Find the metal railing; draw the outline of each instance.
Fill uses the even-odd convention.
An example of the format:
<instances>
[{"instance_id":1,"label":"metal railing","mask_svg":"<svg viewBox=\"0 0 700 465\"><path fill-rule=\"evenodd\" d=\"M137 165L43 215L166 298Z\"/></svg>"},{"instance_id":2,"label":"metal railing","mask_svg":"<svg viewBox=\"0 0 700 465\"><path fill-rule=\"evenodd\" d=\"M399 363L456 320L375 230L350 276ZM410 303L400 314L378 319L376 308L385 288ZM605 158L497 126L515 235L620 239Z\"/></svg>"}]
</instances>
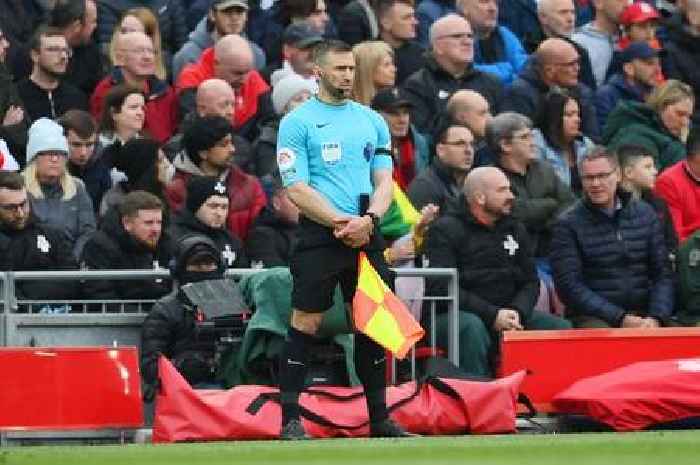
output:
<instances>
[{"instance_id":1,"label":"metal railing","mask_svg":"<svg viewBox=\"0 0 700 465\"><path fill-rule=\"evenodd\" d=\"M18 299L16 292L16 283L26 281L53 281L124 280L169 279L171 274L166 270L98 270L76 271L11 271L0 273L2 284L1 302L4 312L0 338L4 345L51 345L32 339L21 339L18 335L22 330L29 331L33 328L73 328L81 332L87 327L105 326L110 327L139 327L153 300L58 300L54 299L38 300ZM410 277L432 279L448 279L448 296L435 296L423 295L421 300L430 302L429 310L430 322L429 343L431 347L437 347L436 326L437 302L444 301L448 304L448 357L452 363L459 366L459 286L458 275L456 269L432 268L400 268L394 270L397 278ZM48 314L32 311L47 305L70 305L70 311L66 313ZM263 271L259 269L236 269L227 271L227 276L236 279ZM411 351L411 375L415 376L415 352ZM67 344L63 340L54 345L79 345ZM57 338L65 337L58 334ZM49 342L54 341L49 337Z\"/></svg>"}]
</instances>

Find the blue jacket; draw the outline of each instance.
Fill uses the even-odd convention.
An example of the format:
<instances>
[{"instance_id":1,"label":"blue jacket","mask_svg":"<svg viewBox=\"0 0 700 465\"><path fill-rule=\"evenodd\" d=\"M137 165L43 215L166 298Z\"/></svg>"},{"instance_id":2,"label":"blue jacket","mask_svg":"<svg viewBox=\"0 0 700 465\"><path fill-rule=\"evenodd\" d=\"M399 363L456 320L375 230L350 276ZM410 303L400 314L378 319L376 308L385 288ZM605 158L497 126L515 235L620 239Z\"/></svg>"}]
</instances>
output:
<instances>
[{"instance_id":1,"label":"blue jacket","mask_svg":"<svg viewBox=\"0 0 700 465\"><path fill-rule=\"evenodd\" d=\"M454 0L423 0L418 5L416 9L416 17L418 21L417 36L418 42L426 49L430 46L429 37L429 31L431 26L434 21L450 13L454 13L456 9Z\"/></svg>"},{"instance_id":2,"label":"blue jacket","mask_svg":"<svg viewBox=\"0 0 700 465\"><path fill-rule=\"evenodd\" d=\"M601 133L609 115L615 108L620 100L631 100L644 103L644 89L631 85L625 81L622 74L615 74L609 78L608 82L602 86L596 91L595 100L596 114Z\"/></svg>"},{"instance_id":3,"label":"blue jacket","mask_svg":"<svg viewBox=\"0 0 700 465\"><path fill-rule=\"evenodd\" d=\"M500 61L486 63L479 46L479 41L475 42L474 53L474 58L475 68L485 72L489 72L498 76L505 85L509 85L517 76L527 61L528 56L523 47L519 39L507 28L499 25L494 33L499 34L503 45L503 54Z\"/></svg>"},{"instance_id":4,"label":"blue jacket","mask_svg":"<svg viewBox=\"0 0 700 465\"><path fill-rule=\"evenodd\" d=\"M541 28L537 14L537 2L534 0L499 0L499 16L498 21L499 25L507 27L517 37L522 41L535 31L541 32Z\"/></svg>"},{"instance_id":5,"label":"blue jacket","mask_svg":"<svg viewBox=\"0 0 700 465\"><path fill-rule=\"evenodd\" d=\"M632 199L630 194L618 192L621 206L612 217L583 199L577 202L569 211L565 212L554 227L550 249L550 260L557 291L567 310L567 315L585 315L601 318L613 326L619 326L626 313L637 312L658 318L662 322L672 315L674 304L674 287L661 224L653 208L646 202Z\"/></svg>"},{"instance_id":6,"label":"blue jacket","mask_svg":"<svg viewBox=\"0 0 700 465\"><path fill-rule=\"evenodd\" d=\"M533 132L538 158L546 161L550 164L561 181L576 192L572 186L571 171L569 166L564 159L560 150L550 145L542 133L540 129L535 129ZM574 140L574 151L577 163L595 144L588 138L583 136Z\"/></svg>"}]
</instances>

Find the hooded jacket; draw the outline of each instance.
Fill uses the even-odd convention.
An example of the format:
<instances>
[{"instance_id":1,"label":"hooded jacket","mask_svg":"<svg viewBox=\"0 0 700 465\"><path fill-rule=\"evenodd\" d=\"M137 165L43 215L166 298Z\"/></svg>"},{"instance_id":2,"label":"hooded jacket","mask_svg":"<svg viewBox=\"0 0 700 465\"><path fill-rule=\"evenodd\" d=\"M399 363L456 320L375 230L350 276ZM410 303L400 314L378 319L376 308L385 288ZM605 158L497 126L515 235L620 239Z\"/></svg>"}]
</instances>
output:
<instances>
[{"instance_id":1,"label":"hooded jacket","mask_svg":"<svg viewBox=\"0 0 700 465\"><path fill-rule=\"evenodd\" d=\"M231 165L229 169L221 176L227 187L229 198L229 211L227 221L227 228L234 235L242 240L246 240L250 228L254 220L266 204L266 198L260 182L255 177L245 173L235 165ZM182 210L185 204L187 192L187 182L194 175L204 175L201 171L184 153L180 153L174 160L176 172L171 182L166 188L166 197L172 211L176 213Z\"/></svg>"},{"instance_id":2,"label":"hooded jacket","mask_svg":"<svg viewBox=\"0 0 700 465\"><path fill-rule=\"evenodd\" d=\"M641 103L623 100L609 116L604 129L602 141L608 147L613 150L625 144L641 145L651 152L655 159L657 168L662 171L685 157L685 145L667 130L654 110L645 104Z\"/></svg>"},{"instance_id":3,"label":"hooded jacket","mask_svg":"<svg viewBox=\"0 0 700 465\"><path fill-rule=\"evenodd\" d=\"M646 91L651 89L643 89L638 86L630 85L625 79L621 73L611 76L607 83L597 89L595 96L595 102L597 119L599 123L601 134L608 119L609 114L615 109L619 101L624 100L629 100L643 103Z\"/></svg>"},{"instance_id":4,"label":"hooded jacket","mask_svg":"<svg viewBox=\"0 0 700 465\"><path fill-rule=\"evenodd\" d=\"M172 68L173 76L178 77L186 65L197 62L204 50L213 47L215 43L212 32L207 30L207 14L199 22L194 30L189 34L187 42L174 54ZM254 67L259 70L264 68L266 64L265 54L259 46L248 39L254 58Z\"/></svg>"},{"instance_id":5,"label":"hooded jacket","mask_svg":"<svg viewBox=\"0 0 700 465\"><path fill-rule=\"evenodd\" d=\"M560 218L553 230L550 259L556 289L569 315L586 315L603 319L612 326L618 326L627 312L638 312L655 317L664 323L674 310L674 287L661 224L652 206L645 202L632 199L630 194L619 191L618 195L620 206L612 216L594 206L587 200L580 200Z\"/></svg>"},{"instance_id":6,"label":"hooded jacket","mask_svg":"<svg viewBox=\"0 0 700 465\"><path fill-rule=\"evenodd\" d=\"M506 93L499 111L513 111L527 116L534 122L539 121L541 113L545 111L544 102L546 96L550 89L540 78L536 57L532 56L529 60L511 87ZM581 108L581 130L583 134L595 141L599 139L600 133L595 111L592 91L585 85L578 83L575 87L567 89L578 97Z\"/></svg>"},{"instance_id":7,"label":"hooded jacket","mask_svg":"<svg viewBox=\"0 0 700 465\"><path fill-rule=\"evenodd\" d=\"M428 52L425 66L405 80L403 85L406 99L410 101L413 106L411 113L411 122L424 134L431 134L441 113L445 111L448 98L456 91L462 89L470 89L478 92L483 95L489 103L491 109L494 114L498 111L503 91L503 85L497 76L477 69L471 64L461 78L455 78L444 70Z\"/></svg>"},{"instance_id":8,"label":"hooded jacket","mask_svg":"<svg viewBox=\"0 0 700 465\"><path fill-rule=\"evenodd\" d=\"M256 262L261 264L263 268L270 268L280 266L289 266L291 253L297 241L298 225L283 221L274 213L270 207L266 207L257 218L252 228L246 246L246 250L251 263Z\"/></svg>"},{"instance_id":9,"label":"hooded jacket","mask_svg":"<svg viewBox=\"0 0 700 465\"><path fill-rule=\"evenodd\" d=\"M183 209L174 219L172 224L170 236L175 243L187 235L195 234L202 235L211 239L222 254L222 260L226 268L246 268L248 265L248 260L243 249L241 241L224 228L213 228L203 223L189 210Z\"/></svg>"},{"instance_id":10,"label":"hooded jacket","mask_svg":"<svg viewBox=\"0 0 700 465\"><path fill-rule=\"evenodd\" d=\"M494 74L499 77L502 83L506 85L510 85L526 63L528 56L523 47L520 41L508 28L501 26L497 26L489 39L475 40L474 61L476 69ZM488 40L497 50L496 56L488 60L483 45Z\"/></svg>"},{"instance_id":11,"label":"hooded jacket","mask_svg":"<svg viewBox=\"0 0 700 465\"><path fill-rule=\"evenodd\" d=\"M156 266L167 269L171 256L171 244L168 236L164 230L157 245L156 250L151 250L139 242L124 229L120 216L116 208L112 208L105 216L99 229L86 244L82 253L81 262L87 269L98 270L130 270L134 269L153 270ZM83 287L87 298L100 300L125 299L158 299L171 291L170 281L147 279L142 280L118 280L114 281L100 280L87 280Z\"/></svg>"},{"instance_id":12,"label":"hooded jacket","mask_svg":"<svg viewBox=\"0 0 700 465\"><path fill-rule=\"evenodd\" d=\"M528 236L523 224L509 216L503 217L492 226L486 226L477 221L468 209L465 197L461 195L450 202L445 212L429 227L424 250L431 267L446 268L456 268L459 275L459 294L460 310L474 313L482 319L487 328L492 327L499 309L511 308L519 312L521 322L528 322L539 294L539 282ZM445 295L447 290L445 280L437 280L430 285L435 295Z\"/></svg>"}]
</instances>

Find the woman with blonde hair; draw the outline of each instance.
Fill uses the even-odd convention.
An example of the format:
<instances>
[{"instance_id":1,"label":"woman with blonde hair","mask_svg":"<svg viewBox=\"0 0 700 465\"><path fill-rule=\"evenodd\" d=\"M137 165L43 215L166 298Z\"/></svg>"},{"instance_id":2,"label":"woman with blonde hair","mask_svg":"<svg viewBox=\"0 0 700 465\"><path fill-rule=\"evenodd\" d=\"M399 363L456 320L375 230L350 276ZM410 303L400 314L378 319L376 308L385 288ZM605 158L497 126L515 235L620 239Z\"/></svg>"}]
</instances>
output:
<instances>
[{"instance_id":1,"label":"woman with blonde hair","mask_svg":"<svg viewBox=\"0 0 700 465\"><path fill-rule=\"evenodd\" d=\"M70 175L66 166L69 150L63 127L48 118L41 118L32 124L28 133L27 156L27 165L23 174L32 212L38 221L60 231L71 245L73 256L78 259L84 245L96 229L96 224L92 202L82 181Z\"/></svg>"},{"instance_id":2,"label":"woman with blonde hair","mask_svg":"<svg viewBox=\"0 0 700 465\"><path fill-rule=\"evenodd\" d=\"M378 91L385 88L390 88L395 85L396 75L396 67L394 63L394 53L390 46L386 43L382 41L370 41L363 42L353 47L353 53L355 60L355 78L353 90L353 96L354 100L365 105L369 105Z\"/></svg>"},{"instance_id":3,"label":"woman with blonde hair","mask_svg":"<svg viewBox=\"0 0 700 465\"><path fill-rule=\"evenodd\" d=\"M133 32L141 32L146 34L152 40L154 49L154 58L156 66L155 76L161 80L166 80L168 74L166 70L166 65L170 63L172 57L164 57L161 41L161 36L157 19L151 10L145 7L137 7L126 10L114 28L111 39L108 45L108 56L111 67L122 66L120 52L118 48L118 35Z\"/></svg>"},{"instance_id":4,"label":"woman with blonde hair","mask_svg":"<svg viewBox=\"0 0 700 465\"><path fill-rule=\"evenodd\" d=\"M623 145L640 145L651 153L660 172L666 168L685 158L686 152L685 143L688 134L694 107L694 96L692 88L686 84L677 80L668 80L653 91L647 98L646 103L642 103L622 100L609 116L603 135L603 143L613 150Z\"/></svg>"}]
</instances>

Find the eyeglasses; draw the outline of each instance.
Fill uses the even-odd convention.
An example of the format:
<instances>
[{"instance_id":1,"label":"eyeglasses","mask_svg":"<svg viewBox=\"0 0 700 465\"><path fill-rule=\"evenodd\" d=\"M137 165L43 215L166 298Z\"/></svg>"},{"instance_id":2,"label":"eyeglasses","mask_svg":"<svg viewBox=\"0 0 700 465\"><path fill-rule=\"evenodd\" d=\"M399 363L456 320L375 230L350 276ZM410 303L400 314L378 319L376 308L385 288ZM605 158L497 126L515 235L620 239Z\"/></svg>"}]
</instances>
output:
<instances>
[{"instance_id":1,"label":"eyeglasses","mask_svg":"<svg viewBox=\"0 0 700 465\"><path fill-rule=\"evenodd\" d=\"M533 134L532 130L528 130L527 132L520 134L514 134L511 136L511 140L515 139L524 140L529 140L533 138Z\"/></svg>"},{"instance_id":2,"label":"eyeglasses","mask_svg":"<svg viewBox=\"0 0 700 465\"><path fill-rule=\"evenodd\" d=\"M68 58L72 57L73 52L71 48L66 47L54 46L50 46L48 47L44 47L43 50L49 53L56 54L65 53Z\"/></svg>"},{"instance_id":3,"label":"eyeglasses","mask_svg":"<svg viewBox=\"0 0 700 465\"><path fill-rule=\"evenodd\" d=\"M435 38L435 40L444 39L448 39L465 40L463 39L473 40L474 35L470 32L468 33L456 33L443 35Z\"/></svg>"},{"instance_id":4,"label":"eyeglasses","mask_svg":"<svg viewBox=\"0 0 700 465\"><path fill-rule=\"evenodd\" d=\"M591 184L597 181L602 182L608 179L608 178L617 171L614 169L610 171L605 173L592 174L588 175L582 175L581 178L582 183Z\"/></svg>"},{"instance_id":5,"label":"eyeglasses","mask_svg":"<svg viewBox=\"0 0 700 465\"><path fill-rule=\"evenodd\" d=\"M26 211L28 207L29 203L28 204L28 199L23 200L25 201L19 203L13 204L0 204L0 210L2 210L9 213L13 213L19 210Z\"/></svg>"},{"instance_id":6,"label":"eyeglasses","mask_svg":"<svg viewBox=\"0 0 700 465\"><path fill-rule=\"evenodd\" d=\"M473 142L469 142L465 140L457 140L453 141L444 141L440 142L441 144L453 146L457 147L461 147L465 148L469 146L469 147L473 147Z\"/></svg>"}]
</instances>

